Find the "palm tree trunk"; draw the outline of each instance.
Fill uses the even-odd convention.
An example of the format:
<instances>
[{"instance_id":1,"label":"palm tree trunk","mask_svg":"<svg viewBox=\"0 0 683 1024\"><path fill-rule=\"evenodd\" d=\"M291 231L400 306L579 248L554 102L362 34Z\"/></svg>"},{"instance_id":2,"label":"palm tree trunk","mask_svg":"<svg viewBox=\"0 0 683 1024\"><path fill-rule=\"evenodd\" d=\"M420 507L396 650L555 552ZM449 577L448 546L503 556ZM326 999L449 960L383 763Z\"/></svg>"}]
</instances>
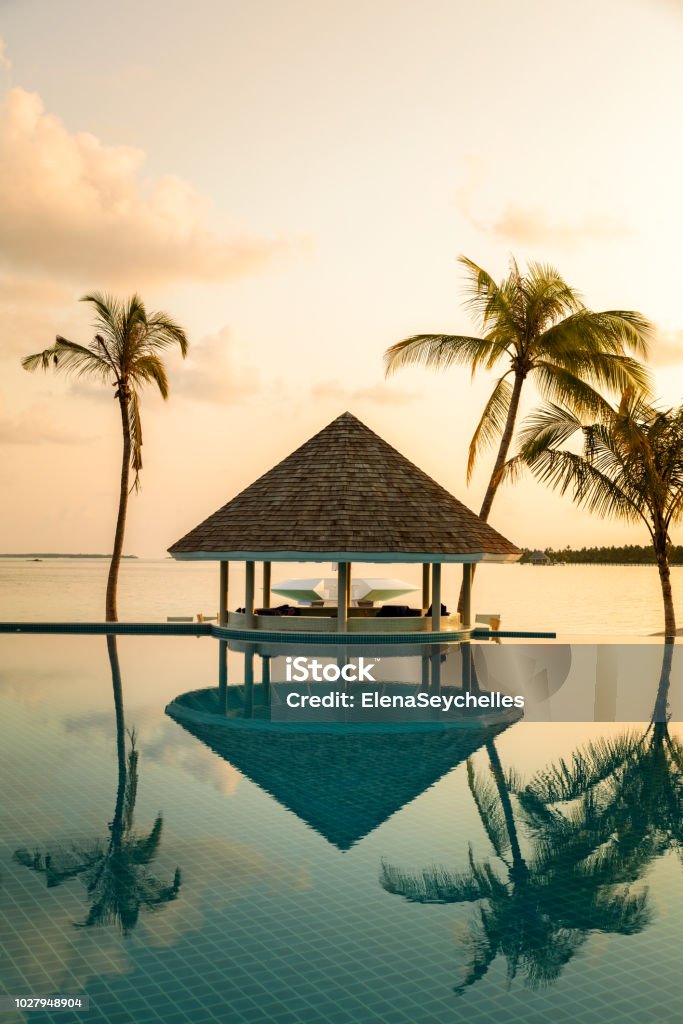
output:
<instances>
[{"instance_id":1,"label":"palm tree trunk","mask_svg":"<svg viewBox=\"0 0 683 1024\"><path fill-rule=\"evenodd\" d=\"M516 372L509 408L496 459L479 515L483 521L487 522L496 492L501 482L502 472L508 457L516 423L524 380L526 375L520 372ZM461 616L464 603L464 580L461 586L457 611ZM476 566L473 565L471 580L473 584Z\"/></svg>"},{"instance_id":2,"label":"palm tree trunk","mask_svg":"<svg viewBox=\"0 0 683 1024\"><path fill-rule=\"evenodd\" d=\"M658 543L656 551L658 568L664 608L664 632L666 638L674 638L676 634L676 621L671 584L668 551L665 541L662 545Z\"/></svg>"},{"instance_id":3,"label":"palm tree trunk","mask_svg":"<svg viewBox=\"0 0 683 1024\"><path fill-rule=\"evenodd\" d=\"M120 843L123 819L123 814L127 781L127 770L125 740L125 725L122 684L116 637L109 634L106 638L111 671L115 712L118 771L117 797L114 815L111 826L111 838L114 845Z\"/></svg>"},{"instance_id":4,"label":"palm tree trunk","mask_svg":"<svg viewBox=\"0 0 683 1024\"><path fill-rule=\"evenodd\" d=\"M521 851L513 809L503 769L493 739L485 745L489 760L491 771L493 775L506 824L513 864L513 872L518 880L527 874L528 869Z\"/></svg>"},{"instance_id":5,"label":"palm tree trunk","mask_svg":"<svg viewBox=\"0 0 683 1024\"><path fill-rule=\"evenodd\" d=\"M113 550L108 577L106 593L106 621L118 621L117 608L117 589L119 570L123 548L129 490L130 462L131 444L128 411L128 400L122 385L120 385L119 401L122 423L123 445L119 503Z\"/></svg>"}]
</instances>

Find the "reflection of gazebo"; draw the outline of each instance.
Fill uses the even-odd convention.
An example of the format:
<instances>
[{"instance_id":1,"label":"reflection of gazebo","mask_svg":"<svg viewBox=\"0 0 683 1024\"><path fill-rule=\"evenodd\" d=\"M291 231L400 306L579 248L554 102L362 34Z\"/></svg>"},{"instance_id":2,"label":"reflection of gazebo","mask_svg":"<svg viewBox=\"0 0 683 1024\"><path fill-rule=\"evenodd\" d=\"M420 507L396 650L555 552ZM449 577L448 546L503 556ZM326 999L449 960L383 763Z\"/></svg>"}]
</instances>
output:
<instances>
[{"instance_id":1,"label":"reflection of gazebo","mask_svg":"<svg viewBox=\"0 0 683 1024\"><path fill-rule=\"evenodd\" d=\"M213 689L182 694L165 709L184 728L337 847L346 851L516 720L514 713L507 713L498 724L485 725L470 724L459 728L372 731L346 730L342 725L335 733L291 728L281 731L265 728L250 728L225 720L217 690Z\"/></svg>"},{"instance_id":2,"label":"reflection of gazebo","mask_svg":"<svg viewBox=\"0 0 683 1024\"><path fill-rule=\"evenodd\" d=\"M327 619L323 627L344 633L357 627L374 632L388 630L391 619L356 622L349 616L351 563L422 563L422 607L410 622L410 629L425 628L425 613L432 602L431 630L441 630L441 565L447 562L464 565L465 598L462 627L469 629L471 572L474 563L517 561L521 551L350 413L344 413L168 549L175 559L220 561L219 623L256 628L281 628L276 619L255 614L255 562L263 562L263 608L269 611L271 562L337 562L337 609L317 609ZM228 612L228 562L246 562L246 597L243 618ZM315 628L313 618L298 618L288 624L299 629ZM353 609L354 618L374 615L374 609Z\"/></svg>"}]
</instances>

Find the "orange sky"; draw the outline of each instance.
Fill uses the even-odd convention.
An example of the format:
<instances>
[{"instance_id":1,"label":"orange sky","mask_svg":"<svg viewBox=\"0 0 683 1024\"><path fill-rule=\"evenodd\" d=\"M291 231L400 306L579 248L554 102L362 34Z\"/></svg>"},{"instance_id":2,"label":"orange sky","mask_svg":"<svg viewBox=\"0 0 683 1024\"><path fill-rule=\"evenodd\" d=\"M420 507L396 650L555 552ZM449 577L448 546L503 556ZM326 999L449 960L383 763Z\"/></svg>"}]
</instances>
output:
<instances>
[{"instance_id":1,"label":"orange sky","mask_svg":"<svg viewBox=\"0 0 683 1024\"><path fill-rule=\"evenodd\" d=\"M131 501L127 550L153 556L347 407L475 509L480 504L488 463L465 488L466 447L492 381L455 370L441 376L415 370L383 382L381 353L394 341L421 330L469 331L455 258L461 251L500 276L510 255L552 261L594 308L640 308L659 325L653 356L659 393L665 402L679 402L683 391L683 314L680 307L681 163L683 7L670 0L559 3L427 0L422 3L290 2L103 3L0 0L0 488L12 497L0 509L0 550L110 550L118 483L118 415L108 392L21 371L19 357L51 344L57 331L85 342L90 326L77 297L88 290L141 291L149 306L165 308L184 324L193 344L189 361L171 366L172 396L167 406L151 394L144 399L143 491ZM536 546L646 540L642 533L595 520L528 480L497 497L491 522L517 543Z\"/></svg>"}]
</instances>

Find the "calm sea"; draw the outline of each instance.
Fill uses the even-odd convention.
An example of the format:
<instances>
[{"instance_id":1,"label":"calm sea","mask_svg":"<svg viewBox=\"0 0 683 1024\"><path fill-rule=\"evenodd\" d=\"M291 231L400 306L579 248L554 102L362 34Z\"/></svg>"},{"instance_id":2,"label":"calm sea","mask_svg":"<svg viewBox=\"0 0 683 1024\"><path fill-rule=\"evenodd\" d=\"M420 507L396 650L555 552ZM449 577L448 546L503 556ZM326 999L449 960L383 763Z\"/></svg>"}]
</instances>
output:
<instances>
[{"instance_id":1,"label":"calm sea","mask_svg":"<svg viewBox=\"0 0 683 1024\"><path fill-rule=\"evenodd\" d=\"M480 568L475 579L474 610L480 613L501 613L503 628L556 631L565 635L646 635L662 630L661 595L656 567L491 565ZM0 620L89 621L102 620L108 562L103 559L52 559L36 562L23 559L0 559ZM125 560L121 569L119 596L119 619L131 621L165 621L168 615L216 614L219 569L216 563L177 563L170 559ZM395 576L420 586L420 566L369 565L354 567L357 576ZM332 576L330 564L273 566L273 582L293 576ZM237 564L230 569L229 606L234 609L244 602L244 567ZM456 607L461 572L456 566L444 568L445 600L450 610ZM683 622L683 566L672 569L674 597ZM398 600L402 603L419 601L419 592Z\"/></svg>"}]
</instances>

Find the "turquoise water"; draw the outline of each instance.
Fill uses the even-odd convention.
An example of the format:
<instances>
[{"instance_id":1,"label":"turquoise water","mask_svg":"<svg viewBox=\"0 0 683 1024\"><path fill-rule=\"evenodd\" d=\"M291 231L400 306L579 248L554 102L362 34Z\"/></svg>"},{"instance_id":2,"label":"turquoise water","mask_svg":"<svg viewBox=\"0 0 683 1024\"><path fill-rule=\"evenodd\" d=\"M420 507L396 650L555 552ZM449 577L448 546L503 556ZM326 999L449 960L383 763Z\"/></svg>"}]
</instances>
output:
<instances>
[{"instance_id":1,"label":"turquoise water","mask_svg":"<svg viewBox=\"0 0 683 1024\"><path fill-rule=\"evenodd\" d=\"M4 994L87 996L91 1007L82 1013L4 1013L1 1020L118 1021L340 1022L587 1022L679 1022L683 991L679 946L683 917L680 852L682 792L677 727L515 723L402 736L395 744L383 736L281 732L273 743L250 723L182 725L164 712L171 701L215 684L219 647L213 638L119 637L113 649L104 637L0 636L2 824L0 835L0 983ZM588 758L561 799L552 803L545 768L600 740L609 745L595 752L594 780ZM230 652L230 683L243 682L242 655ZM659 680L645 681L655 701Z\"/></svg>"}]
</instances>

